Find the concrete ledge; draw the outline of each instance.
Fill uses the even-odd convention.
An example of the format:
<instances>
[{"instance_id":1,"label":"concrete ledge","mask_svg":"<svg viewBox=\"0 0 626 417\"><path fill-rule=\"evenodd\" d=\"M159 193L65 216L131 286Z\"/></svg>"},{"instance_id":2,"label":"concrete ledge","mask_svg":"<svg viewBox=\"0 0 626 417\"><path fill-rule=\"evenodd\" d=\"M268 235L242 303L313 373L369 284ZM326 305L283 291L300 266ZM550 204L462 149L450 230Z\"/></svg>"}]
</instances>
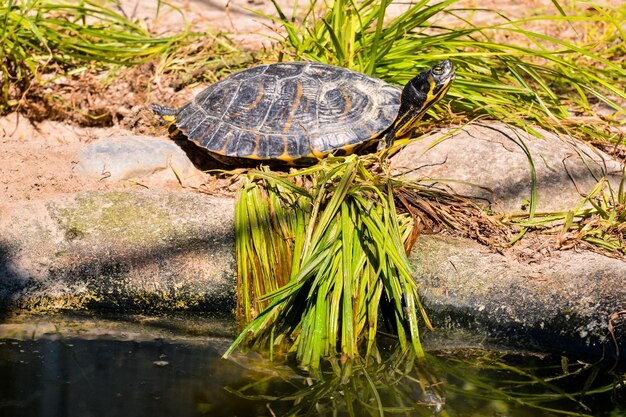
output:
<instances>
[{"instance_id":1,"label":"concrete ledge","mask_svg":"<svg viewBox=\"0 0 626 417\"><path fill-rule=\"evenodd\" d=\"M0 308L34 311L104 308L122 310L191 310L231 312L236 305L236 278L233 200L196 194L144 190L120 192L89 192L67 195L53 200L28 202L4 211L0 226ZM504 336L509 340L542 350L557 349L598 354L605 349L609 356L614 347L607 330L609 315L626 309L626 262L589 252L563 251L531 264L524 264L465 239L425 235L420 237L411 255L411 259L424 303L437 327L467 329L486 336ZM626 352L626 326L617 322L615 335Z\"/></svg>"},{"instance_id":2,"label":"concrete ledge","mask_svg":"<svg viewBox=\"0 0 626 417\"><path fill-rule=\"evenodd\" d=\"M438 236L421 236L411 254L411 260L422 298L435 325L440 328L456 328L469 329L491 336L501 336L527 348L554 349L601 354L605 348L607 357L615 354L615 345L608 331L609 318L612 314L626 309L626 262L587 251L572 251L554 252L550 257L531 263L522 263L494 252L470 240ZM614 333L623 352L626 347L625 317Z\"/></svg>"},{"instance_id":3,"label":"concrete ledge","mask_svg":"<svg viewBox=\"0 0 626 417\"><path fill-rule=\"evenodd\" d=\"M31 202L6 214L0 226L0 305L10 308L23 308L36 311L55 309L99 308L168 309L178 310L193 309L230 311L235 305L235 285L236 269L234 257L233 201L196 194L147 191L127 192L91 192L68 195L56 200Z\"/></svg>"}]
</instances>

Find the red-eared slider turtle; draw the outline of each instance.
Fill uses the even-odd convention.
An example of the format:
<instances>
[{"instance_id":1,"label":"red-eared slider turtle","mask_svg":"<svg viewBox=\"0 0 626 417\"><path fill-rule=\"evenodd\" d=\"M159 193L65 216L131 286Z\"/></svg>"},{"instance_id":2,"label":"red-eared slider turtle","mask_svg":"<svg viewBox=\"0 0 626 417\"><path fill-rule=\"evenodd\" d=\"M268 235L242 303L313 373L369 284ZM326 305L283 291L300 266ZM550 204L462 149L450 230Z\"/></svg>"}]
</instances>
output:
<instances>
[{"instance_id":1,"label":"red-eared slider turtle","mask_svg":"<svg viewBox=\"0 0 626 417\"><path fill-rule=\"evenodd\" d=\"M383 141L387 147L397 139L406 138L427 109L446 94L454 78L454 71L451 61L445 60L416 76L403 89L387 84L381 80L344 68L312 62L277 63L253 67L234 74L206 88L193 99L176 110L156 104L152 106L154 113L171 123L169 131L172 137L185 136L223 163L235 165L247 162L280 163L294 165L310 165L330 153L345 154L372 148Z\"/></svg>"}]
</instances>

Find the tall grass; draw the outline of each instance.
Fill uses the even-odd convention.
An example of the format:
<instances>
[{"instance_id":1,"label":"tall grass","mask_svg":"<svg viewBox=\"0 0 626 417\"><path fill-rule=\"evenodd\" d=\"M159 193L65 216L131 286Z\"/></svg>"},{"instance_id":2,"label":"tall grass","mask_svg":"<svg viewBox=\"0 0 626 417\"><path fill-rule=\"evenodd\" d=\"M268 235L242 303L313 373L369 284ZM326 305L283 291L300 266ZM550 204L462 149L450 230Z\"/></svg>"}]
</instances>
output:
<instances>
[{"instance_id":1,"label":"tall grass","mask_svg":"<svg viewBox=\"0 0 626 417\"><path fill-rule=\"evenodd\" d=\"M246 173L235 210L238 274L238 314L245 327L226 354L227 358L239 345L274 354L294 354L298 364L318 375L322 363L348 364L347 368L336 366L337 374L350 374L350 366L378 358L377 335L381 328L387 328L385 334L393 334L403 352L411 351L418 360L424 359L420 336L420 325L432 328L420 302L407 255L420 232L443 228L453 229L481 240L494 239L499 232L494 223L474 204L462 198L443 193L425 184L400 180L391 176L384 159L385 150L371 155L328 158L314 166L283 174L263 170ZM481 237L479 230L492 235ZM481 228L473 227L480 221Z\"/></svg>"},{"instance_id":2,"label":"tall grass","mask_svg":"<svg viewBox=\"0 0 626 417\"><path fill-rule=\"evenodd\" d=\"M279 53L295 59L313 60L352 68L401 85L432 63L448 57L457 67L457 78L446 98L431 114L441 114L441 108L448 106L452 119L464 118L468 120L483 115L522 127L533 133L532 124L552 130L562 130L581 137L616 141L623 138L613 127L622 126L626 117L626 34L623 29L626 22L626 6L611 9L587 2L588 10L573 13L556 4L560 14L549 16L534 16L517 20L509 19L495 10L454 8L458 0L447 0L435 3L424 0L411 5L405 12L392 19L386 17L390 1L364 1L336 0L320 18L313 1L303 20L288 18L276 2L280 25L287 31ZM585 36L578 42L563 39L527 28L540 23L552 26L583 28ZM612 109L613 115L604 118L583 116L595 116L592 104L603 103ZM492 24L478 25L471 22L471 14L490 13Z\"/></svg>"},{"instance_id":3,"label":"tall grass","mask_svg":"<svg viewBox=\"0 0 626 417\"><path fill-rule=\"evenodd\" d=\"M115 11L116 1L106 0L98 2L86 0L73 1L9 0L0 4L0 75L1 83L0 114L13 108L32 83L42 81L42 74L49 71L59 75L67 71L77 71L81 68L102 64L133 65L163 55L185 36L154 37L145 27Z\"/></svg>"}]
</instances>

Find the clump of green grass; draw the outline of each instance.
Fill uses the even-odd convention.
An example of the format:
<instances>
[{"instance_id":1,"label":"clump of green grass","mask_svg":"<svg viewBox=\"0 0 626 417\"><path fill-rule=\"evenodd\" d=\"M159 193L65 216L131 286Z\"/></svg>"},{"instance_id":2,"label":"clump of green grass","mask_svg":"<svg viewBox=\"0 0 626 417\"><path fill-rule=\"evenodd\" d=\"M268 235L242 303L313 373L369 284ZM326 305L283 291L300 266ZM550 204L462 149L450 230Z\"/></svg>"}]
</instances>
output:
<instances>
[{"instance_id":1,"label":"clump of green grass","mask_svg":"<svg viewBox=\"0 0 626 417\"><path fill-rule=\"evenodd\" d=\"M87 0L60 2L33 0L10 0L0 5L0 71L1 81L0 114L14 108L33 82L41 82L43 73L51 71L58 75L72 71L76 72L94 65L108 64L130 66L161 56L171 50L185 35L155 37L144 27L113 10L116 2L112 0L97 2Z\"/></svg>"},{"instance_id":2,"label":"clump of green grass","mask_svg":"<svg viewBox=\"0 0 626 417\"><path fill-rule=\"evenodd\" d=\"M404 349L411 347L419 358L423 358L418 329L419 313L428 322L418 299L416 287L412 279L405 246L412 235L411 216L397 214L389 175L374 175L368 170L375 158L360 158L354 155L346 158L331 158L313 167L290 174L272 174L262 171L253 171L247 176L236 206L236 232L239 275L239 309L245 321L249 323L227 352L226 357L242 342L257 348L295 353L298 363L316 373L322 359L339 355L342 361L376 354L375 337L379 327L379 307ZM292 179L298 179L303 185L297 185Z\"/></svg>"}]
</instances>

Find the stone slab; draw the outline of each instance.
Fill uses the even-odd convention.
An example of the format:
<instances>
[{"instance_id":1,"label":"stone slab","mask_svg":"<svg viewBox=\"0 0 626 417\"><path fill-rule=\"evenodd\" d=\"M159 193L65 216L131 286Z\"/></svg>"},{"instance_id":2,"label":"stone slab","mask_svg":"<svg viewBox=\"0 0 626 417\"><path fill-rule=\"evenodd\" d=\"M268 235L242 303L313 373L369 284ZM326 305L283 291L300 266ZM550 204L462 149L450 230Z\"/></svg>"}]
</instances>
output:
<instances>
[{"instance_id":1,"label":"stone slab","mask_svg":"<svg viewBox=\"0 0 626 417\"><path fill-rule=\"evenodd\" d=\"M622 175L622 166L602 152L579 140L566 136L559 136L538 128L533 128L543 136L538 138L518 128L511 127L499 122L469 124L459 129L443 129L411 143L392 158L391 167L395 174L407 179L422 180L461 195L471 197L495 211L503 211L507 213L528 213L532 189L531 174L531 162L535 169L538 198L536 212L568 211L574 209L595 186L600 181L606 178L617 191Z\"/></svg>"},{"instance_id":2,"label":"stone slab","mask_svg":"<svg viewBox=\"0 0 626 417\"><path fill-rule=\"evenodd\" d=\"M228 311L234 307L236 267L234 257L233 201L194 193L179 193L147 190L124 192L90 192L73 194L51 200L30 202L3 215L0 225L0 306L33 310L97 308L191 310Z\"/></svg>"},{"instance_id":3,"label":"stone slab","mask_svg":"<svg viewBox=\"0 0 626 417\"><path fill-rule=\"evenodd\" d=\"M118 137L108 137L99 139L90 144L77 155L77 163L73 171L80 176L108 182L117 182L129 180L138 180L148 183L153 186L182 181L186 183L193 182L194 176L198 181L201 179L198 171L181 148L174 142L164 138L132 136L120 136Z\"/></svg>"}]
</instances>

